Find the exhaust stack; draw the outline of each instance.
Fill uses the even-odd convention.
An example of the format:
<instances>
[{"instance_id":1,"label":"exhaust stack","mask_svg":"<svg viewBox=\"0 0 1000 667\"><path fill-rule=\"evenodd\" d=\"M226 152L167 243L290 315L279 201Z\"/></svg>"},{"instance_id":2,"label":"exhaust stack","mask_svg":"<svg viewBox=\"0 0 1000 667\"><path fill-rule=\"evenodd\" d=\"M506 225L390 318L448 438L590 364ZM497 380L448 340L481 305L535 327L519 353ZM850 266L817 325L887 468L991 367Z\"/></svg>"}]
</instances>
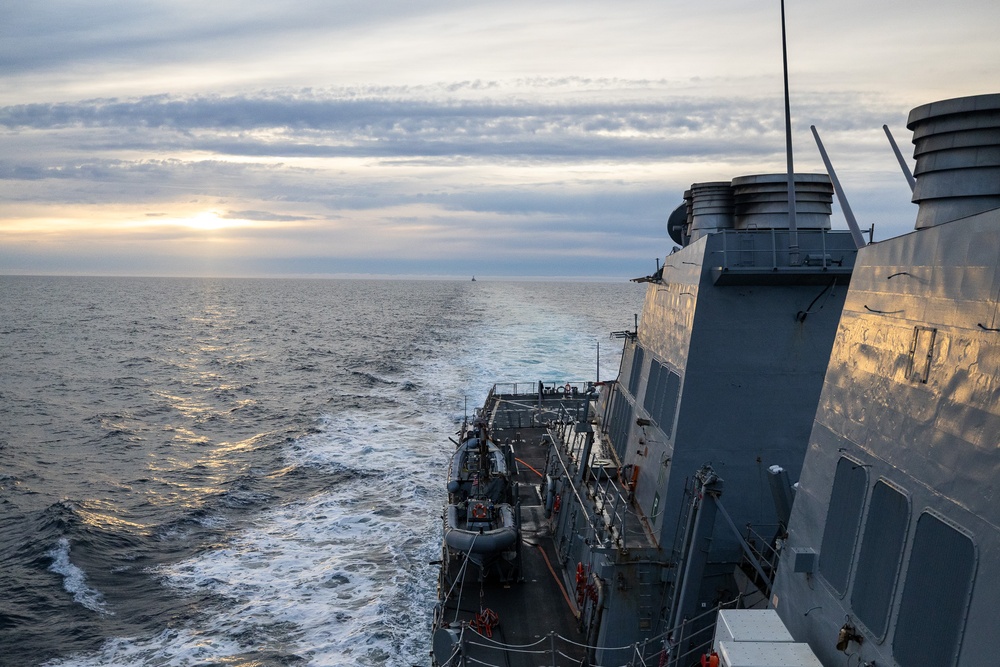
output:
<instances>
[{"instance_id":1,"label":"exhaust stack","mask_svg":"<svg viewBox=\"0 0 1000 667\"><path fill-rule=\"evenodd\" d=\"M906 127L913 132L916 183L912 198L919 206L915 227L919 230L1000 207L1000 92L935 102L915 108L910 113Z\"/></svg>"}]
</instances>

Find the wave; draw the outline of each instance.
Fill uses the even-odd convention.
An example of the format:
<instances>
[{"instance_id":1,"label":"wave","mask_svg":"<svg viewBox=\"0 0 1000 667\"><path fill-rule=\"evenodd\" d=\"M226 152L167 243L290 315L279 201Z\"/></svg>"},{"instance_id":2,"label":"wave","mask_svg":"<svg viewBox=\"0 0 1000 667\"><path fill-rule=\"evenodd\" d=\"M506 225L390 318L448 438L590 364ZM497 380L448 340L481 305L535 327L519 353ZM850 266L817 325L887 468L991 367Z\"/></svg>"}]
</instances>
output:
<instances>
[{"instance_id":1,"label":"wave","mask_svg":"<svg viewBox=\"0 0 1000 667\"><path fill-rule=\"evenodd\" d=\"M447 438L495 380L579 379L593 367L593 341L619 322L586 336L570 316L589 300L605 303L592 286L571 292L571 299L547 299L538 316L524 315L534 293L527 287L479 284L471 294L463 284L347 284L236 282L185 291L186 283L170 283L153 303L173 303L184 316L167 323L165 336L151 324L114 369L97 401L84 400L82 438L94 451L53 498L105 498L103 489L77 480L101 478L129 480L107 499L56 502L33 527L21 579L38 578L53 602L33 620L10 619L11 633L55 619L58 629L90 623L81 639L68 644L56 634L43 636L21 654L39 662L57 652L66 666L219 664L236 665L374 665L398 667L426 663L437 572L429 563L440 556L440 513L445 494L440 474L452 449ZM219 326L252 325L246 334L233 335L217 327L206 340L201 315L219 299ZM107 455L135 438L150 454L118 464ZM222 286L245 298L246 308L227 310ZM344 297L369 289L373 298L357 299L358 318ZM370 311L375 295L390 295L389 310ZM15 472L23 479L37 464ZM162 304L150 314L162 320ZM602 350L603 364L615 356ZM38 409L21 408L34 419Z\"/></svg>"},{"instance_id":2,"label":"wave","mask_svg":"<svg viewBox=\"0 0 1000 667\"><path fill-rule=\"evenodd\" d=\"M63 576L63 588L73 595L75 602L91 610L104 615L114 615L114 612L109 609L101 592L88 586L86 573L70 561L70 544L67 538L61 537L55 547L46 553L53 561L48 570Z\"/></svg>"},{"instance_id":3,"label":"wave","mask_svg":"<svg viewBox=\"0 0 1000 667\"><path fill-rule=\"evenodd\" d=\"M397 383L393 380L387 379L366 371L352 370L352 375L359 377L364 385L371 387L381 385L391 386Z\"/></svg>"}]
</instances>

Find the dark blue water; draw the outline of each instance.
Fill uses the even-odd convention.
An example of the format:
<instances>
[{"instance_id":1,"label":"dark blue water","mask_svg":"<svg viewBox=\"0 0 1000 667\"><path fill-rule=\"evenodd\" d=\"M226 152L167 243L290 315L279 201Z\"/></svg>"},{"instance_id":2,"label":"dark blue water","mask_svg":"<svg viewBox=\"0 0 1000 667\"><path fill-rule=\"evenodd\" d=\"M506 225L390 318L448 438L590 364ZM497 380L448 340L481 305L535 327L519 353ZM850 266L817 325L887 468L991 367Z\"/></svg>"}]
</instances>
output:
<instances>
[{"instance_id":1,"label":"dark blue water","mask_svg":"<svg viewBox=\"0 0 1000 667\"><path fill-rule=\"evenodd\" d=\"M434 560L439 554L443 469L466 403L477 407L494 381L593 380L597 343L601 345L603 378L616 374L620 348L607 338L610 331L629 327L644 290L629 283L508 283L0 277L0 665L407 665L427 663L429 616L435 593Z\"/></svg>"}]
</instances>

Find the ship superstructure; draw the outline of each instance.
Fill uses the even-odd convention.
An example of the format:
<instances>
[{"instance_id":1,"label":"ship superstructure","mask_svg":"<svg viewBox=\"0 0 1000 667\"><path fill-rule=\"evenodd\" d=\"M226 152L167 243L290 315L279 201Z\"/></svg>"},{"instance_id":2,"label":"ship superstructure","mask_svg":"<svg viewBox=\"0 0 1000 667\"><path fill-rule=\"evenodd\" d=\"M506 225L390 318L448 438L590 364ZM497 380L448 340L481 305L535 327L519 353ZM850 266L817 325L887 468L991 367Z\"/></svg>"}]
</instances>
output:
<instances>
[{"instance_id":1,"label":"ship superstructure","mask_svg":"<svg viewBox=\"0 0 1000 667\"><path fill-rule=\"evenodd\" d=\"M641 322L625 332L621 374L603 387L533 383L492 392L478 416L508 457L521 537L502 578L483 568L470 579L470 559L445 547L433 656L438 664L721 665L725 667L944 667L996 665L994 600L1000 599L1000 208L1000 93L927 104L910 114L917 164L913 199L919 206L915 232L857 249L858 233L828 229L832 189L825 175L797 174L786 191L786 175L761 175L693 185L667 226L678 245L649 277ZM797 222L789 210L788 190L796 193Z\"/></svg>"},{"instance_id":2,"label":"ship superstructure","mask_svg":"<svg viewBox=\"0 0 1000 667\"><path fill-rule=\"evenodd\" d=\"M560 638L583 645L583 657L595 664L626 664L635 656L690 657L711 641L711 611L720 604L739 605L747 595L757 604L769 593L759 582L773 575L773 545L787 517L771 499L788 477L768 471L769 462L779 460L793 476L798 476L857 248L850 232L829 229L833 189L826 175L798 174L796 180L797 227L789 230L787 176L758 175L692 186L673 226L675 239L685 246L670 254L656 273L641 280L648 283L642 319L635 330L620 333L626 345L619 379L606 385L596 401L574 387L509 394L494 392L479 416L489 421L497 439L512 437L515 461L540 447L545 454L519 475L521 522L530 541L548 543L546 570L534 574L521 549L525 590L553 578L561 587L575 633ZM491 581L479 576L477 598L459 599L469 571L458 554L446 551L436 645L437 662L490 652L461 632L495 615L508 618L513 609L506 603L489 603ZM554 611L536 627L557 627ZM723 491L735 501L725 505L717 498ZM519 641L506 634L501 642L512 647ZM748 562L748 537L757 549ZM497 599L511 596L507 583Z\"/></svg>"},{"instance_id":3,"label":"ship superstructure","mask_svg":"<svg viewBox=\"0 0 1000 667\"><path fill-rule=\"evenodd\" d=\"M860 253L827 372L772 600L792 635L810 644L825 665L846 664L910 667L988 666L996 664L996 600L1000 598L1000 314L1000 97L994 94L938 102L913 109L907 126L914 132L917 183L912 200L920 205L915 232L867 247Z\"/></svg>"},{"instance_id":4,"label":"ship superstructure","mask_svg":"<svg viewBox=\"0 0 1000 667\"><path fill-rule=\"evenodd\" d=\"M824 176L798 175L796 192L799 198L798 258L789 249L785 175L737 178L731 183L694 184L688 196L688 245L666 257L659 276L649 284L641 324L626 344L620 377L610 390L600 424L612 457L620 466L633 511L644 531L621 541L619 551L595 556L577 539L567 556L597 570L612 561L623 582L603 611L604 635L635 641L670 631L703 610L739 597L740 584L732 577L744 555L740 545L748 525L758 536L758 545L763 551L778 532L780 520L772 500L769 461L781 460L794 476L804 456L811 422L855 256L855 246L849 232L829 231L830 183ZM726 496L738 498L716 522L708 514L717 508L699 503L698 495L721 493L724 486ZM701 220L701 210L711 211L710 221Z\"/></svg>"}]
</instances>

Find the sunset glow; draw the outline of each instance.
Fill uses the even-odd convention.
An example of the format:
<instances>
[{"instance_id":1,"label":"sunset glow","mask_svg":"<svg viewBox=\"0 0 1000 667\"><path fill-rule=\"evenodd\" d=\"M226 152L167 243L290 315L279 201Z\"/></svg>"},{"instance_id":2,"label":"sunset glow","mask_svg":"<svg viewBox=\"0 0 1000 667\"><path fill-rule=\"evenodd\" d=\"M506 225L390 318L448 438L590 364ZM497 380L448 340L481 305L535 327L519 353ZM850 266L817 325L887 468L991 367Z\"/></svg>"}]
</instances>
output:
<instances>
[{"instance_id":1,"label":"sunset glow","mask_svg":"<svg viewBox=\"0 0 1000 667\"><path fill-rule=\"evenodd\" d=\"M221 219L216 211L205 211L197 214L188 218L176 220L176 223L195 229L205 231L214 231L222 229L233 228L253 225L248 221L237 219Z\"/></svg>"},{"instance_id":2,"label":"sunset glow","mask_svg":"<svg viewBox=\"0 0 1000 667\"><path fill-rule=\"evenodd\" d=\"M204 265L187 261L210 242L218 260L212 271L321 274L364 273L441 274L556 275L626 276L671 248L663 223L691 183L782 171L785 165L778 4L726 1L684 8L643 0L619 7L600 3L487 3L372 6L282 5L223 1L202 12L160 0L128 6L97 0L83 13L61 0L43 0L20 7L1 24L0 123L0 273L199 272ZM904 11L859 0L788 6L790 80L796 170L823 171L808 127L817 125L862 227L875 225L876 240L910 231L916 212L881 128L886 123L908 154L907 112L932 100L995 91L1000 3L962 0L945 7L933 0L913 0ZM834 226L845 226L835 209Z\"/></svg>"}]
</instances>

